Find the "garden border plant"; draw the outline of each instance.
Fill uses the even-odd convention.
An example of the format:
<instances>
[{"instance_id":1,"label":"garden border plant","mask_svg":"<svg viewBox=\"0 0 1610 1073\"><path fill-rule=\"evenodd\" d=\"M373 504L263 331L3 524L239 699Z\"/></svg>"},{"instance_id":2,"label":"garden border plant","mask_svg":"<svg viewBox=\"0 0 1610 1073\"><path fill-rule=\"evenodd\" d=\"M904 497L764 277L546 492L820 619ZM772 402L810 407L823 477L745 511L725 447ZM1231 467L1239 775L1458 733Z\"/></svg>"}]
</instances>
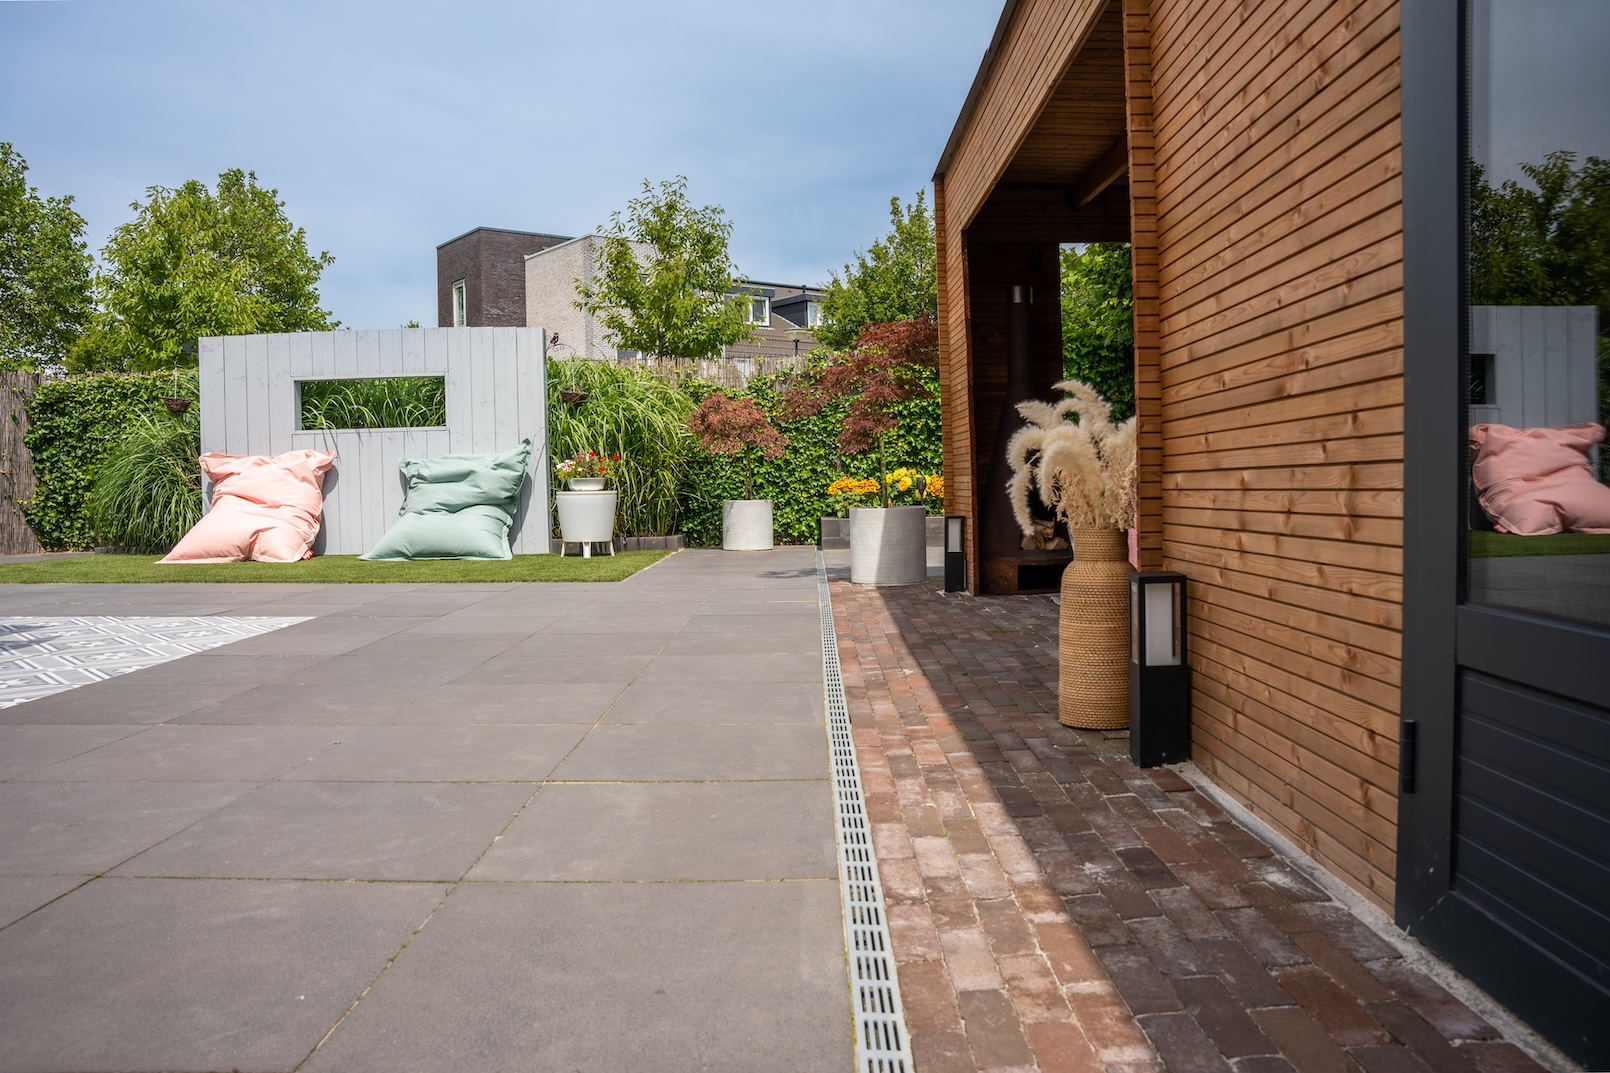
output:
<instances>
[{"instance_id":1,"label":"garden border plant","mask_svg":"<svg viewBox=\"0 0 1610 1073\"><path fill-rule=\"evenodd\" d=\"M547 370L549 459L573 458L581 450L621 456L612 466L610 482L619 494L616 524L621 535L664 535L675 531L679 497L696 446L685 421L695 402L686 393L642 368L582 358L549 359ZM561 391L585 392L585 400L575 405L562 402Z\"/></svg>"},{"instance_id":2,"label":"garden border plant","mask_svg":"<svg viewBox=\"0 0 1610 1073\"><path fill-rule=\"evenodd\" d=\"M104 460L144 417L165 409L161 399L173 392L174 374L168 370L148 373L100 373L46 381L37 388L28 406L30 428L24 439L33 461L36 483L35 494L21 506L25 517L46 550L86 549L94 546L96 536L88 502ZM196 373L180 372L181 393L197 398Z\"/></svg>"}]
</instances>

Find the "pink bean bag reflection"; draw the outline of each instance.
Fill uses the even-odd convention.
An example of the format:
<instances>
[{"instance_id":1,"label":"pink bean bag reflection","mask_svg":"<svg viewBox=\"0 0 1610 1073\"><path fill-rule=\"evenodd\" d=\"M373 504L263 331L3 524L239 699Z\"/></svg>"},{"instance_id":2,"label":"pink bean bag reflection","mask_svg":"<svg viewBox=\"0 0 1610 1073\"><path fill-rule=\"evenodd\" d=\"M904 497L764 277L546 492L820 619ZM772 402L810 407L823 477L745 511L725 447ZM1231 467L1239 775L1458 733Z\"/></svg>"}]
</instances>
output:
<instances>
[{"instance_id":1,"label":"pink bean bag reflection","mask_svg":"<svg viewBox=\"0 0 1610 1073\"><path fill-rule=\"evenodd\" d=\"M1605 429L1594 422L1568 426L1521 429L1499 424L1478 424L1469 429L1470 444L1473 454L1473 474L1481 506L1499 530L1525 536L1561 532L1610 533L1610 488L1597 481L1589 461L1589 450L1604 439Z\"/></svg>"},{"instance_id":2,"label":"pink bean bag reflection","mask_svg":"<svg viewBox=\"0 0 1610 1073\"><path fill-rule=\"evenodd\" d=\"M161 562L166 563L211 563L250 560L269 562L294 562L308 557L321 520L323 476L336 459L334 453L300 450L273 456L235 456L213 453L200 455L201 470L214 485L212 507Z\"/></svg>"}]
</instances>

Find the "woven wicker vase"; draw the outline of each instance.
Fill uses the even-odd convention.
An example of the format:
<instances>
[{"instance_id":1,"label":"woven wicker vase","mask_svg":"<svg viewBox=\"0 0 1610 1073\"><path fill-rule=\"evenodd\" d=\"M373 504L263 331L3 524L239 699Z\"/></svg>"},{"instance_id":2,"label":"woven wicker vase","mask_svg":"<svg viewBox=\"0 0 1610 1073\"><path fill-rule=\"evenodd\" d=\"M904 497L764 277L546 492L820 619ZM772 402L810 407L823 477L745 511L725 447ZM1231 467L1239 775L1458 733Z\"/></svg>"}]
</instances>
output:
<instances>
[{"instance_id":1,"label":"woven wicker vase","mask_svg":"<svg viewBox=\"0 0 1610 1073\"><path fill-rule=\"evenodd\" d=\"M1059 631L1059 719L1066 726L1088 729L1114 729L1128 726L1129 609L1127 535L1124 531L1075 529L1071 533L1075 558L1064 571L1061 592Z\"/></svg>"}]
</instances>

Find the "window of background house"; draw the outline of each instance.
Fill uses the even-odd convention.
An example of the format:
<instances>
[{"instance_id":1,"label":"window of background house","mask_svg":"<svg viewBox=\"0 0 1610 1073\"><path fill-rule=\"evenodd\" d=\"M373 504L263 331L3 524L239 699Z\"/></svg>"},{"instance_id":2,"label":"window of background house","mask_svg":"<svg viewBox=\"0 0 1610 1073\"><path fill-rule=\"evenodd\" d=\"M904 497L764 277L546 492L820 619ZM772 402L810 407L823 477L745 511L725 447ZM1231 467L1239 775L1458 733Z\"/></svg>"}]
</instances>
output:
<instances>
[{"instance_id":1,"label":"window of background house","mask_svg":"<svg viewBox=\"0 0 1610 1073\"><path fill-rule=\"evenodd\" d=\"M769 325L770 314L769 309L769 299L764 297L752 297L750 305L748 323L764 326Z\"/></svg>"},{"instance_id":2,"label":"window of background house","mask_svg":"<svg viewBox=\"0 0 1610 1073\"><path fill-rule=\"evenodd\" d=\"M453 307L453 326L462 327L467 325L467 313L465 280L459 280L452 285Z\"/></svg>"},{"instance_id":3,"label":"window of background house","mask_svg":"<svg viewBox=\"0 0 1610 1073\"><path fill-rule=\"evenodd\" d=\"M1610 5L1600 0L1469 0L1468 219L1468 310L1464 399L1468 417L1470 496L1466 597L1470 602L1610 626L1610 534L1582 531L1610 528L1610 448L1599 441L1610 403L1610 119L1610 69L1603 46L1610 38Z\"/></svg>"},{"instance_id":4,"label":"window of background house","mask_svg":"<svg viewBox=\"0 0 1610 1073\"><path fill-rule=\"evenodd\" d=\"M807 302L806 322L806 326L813 329L822 323L822 315L821 304L817 302Z\"/></svg>"}]
</instances>

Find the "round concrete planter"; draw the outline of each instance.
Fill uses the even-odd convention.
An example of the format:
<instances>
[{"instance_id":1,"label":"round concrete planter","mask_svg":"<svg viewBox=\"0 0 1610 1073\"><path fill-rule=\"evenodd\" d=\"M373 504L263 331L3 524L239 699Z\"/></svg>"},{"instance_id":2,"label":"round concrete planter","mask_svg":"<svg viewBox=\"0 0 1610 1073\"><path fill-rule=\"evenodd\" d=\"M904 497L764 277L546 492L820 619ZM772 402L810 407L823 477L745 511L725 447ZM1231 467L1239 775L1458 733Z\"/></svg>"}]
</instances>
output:
<instances>
[{"instance_id":1,"label":"round concrete planter","mask_svg":"<svg viewBox=\"0 0 1610 1073\"><path fill-rule=\"evenodd\" d=\"M850 520L851 581L858 584L881 585L904 585L922 583L926 577L926 510L918 505L886 508L851 508Z\"/></svg>"},{"instance_id":2,"label":"round concrete planter","mask_svg":"<svg viewBox=\"0 0 1610 1073\"><path fill-rule=\"evenodd\" d=\"M773 506L771 500L725 500L723 504L723 549L728 550L748 551L755 550L768 550L774 547L773 530Z\"/></svg>"},{"instance_id":3,"label":"round concrete planter","mask_svg":"<svg viewBox=\"0 0 1610 1073\"><path fill-rule=\"evenodd\" d=\"M567 489L574 491L603 491L605 486L605 478L599 477L591 478L570 478L567 483Z\"/></svg>"}]
</instances>

